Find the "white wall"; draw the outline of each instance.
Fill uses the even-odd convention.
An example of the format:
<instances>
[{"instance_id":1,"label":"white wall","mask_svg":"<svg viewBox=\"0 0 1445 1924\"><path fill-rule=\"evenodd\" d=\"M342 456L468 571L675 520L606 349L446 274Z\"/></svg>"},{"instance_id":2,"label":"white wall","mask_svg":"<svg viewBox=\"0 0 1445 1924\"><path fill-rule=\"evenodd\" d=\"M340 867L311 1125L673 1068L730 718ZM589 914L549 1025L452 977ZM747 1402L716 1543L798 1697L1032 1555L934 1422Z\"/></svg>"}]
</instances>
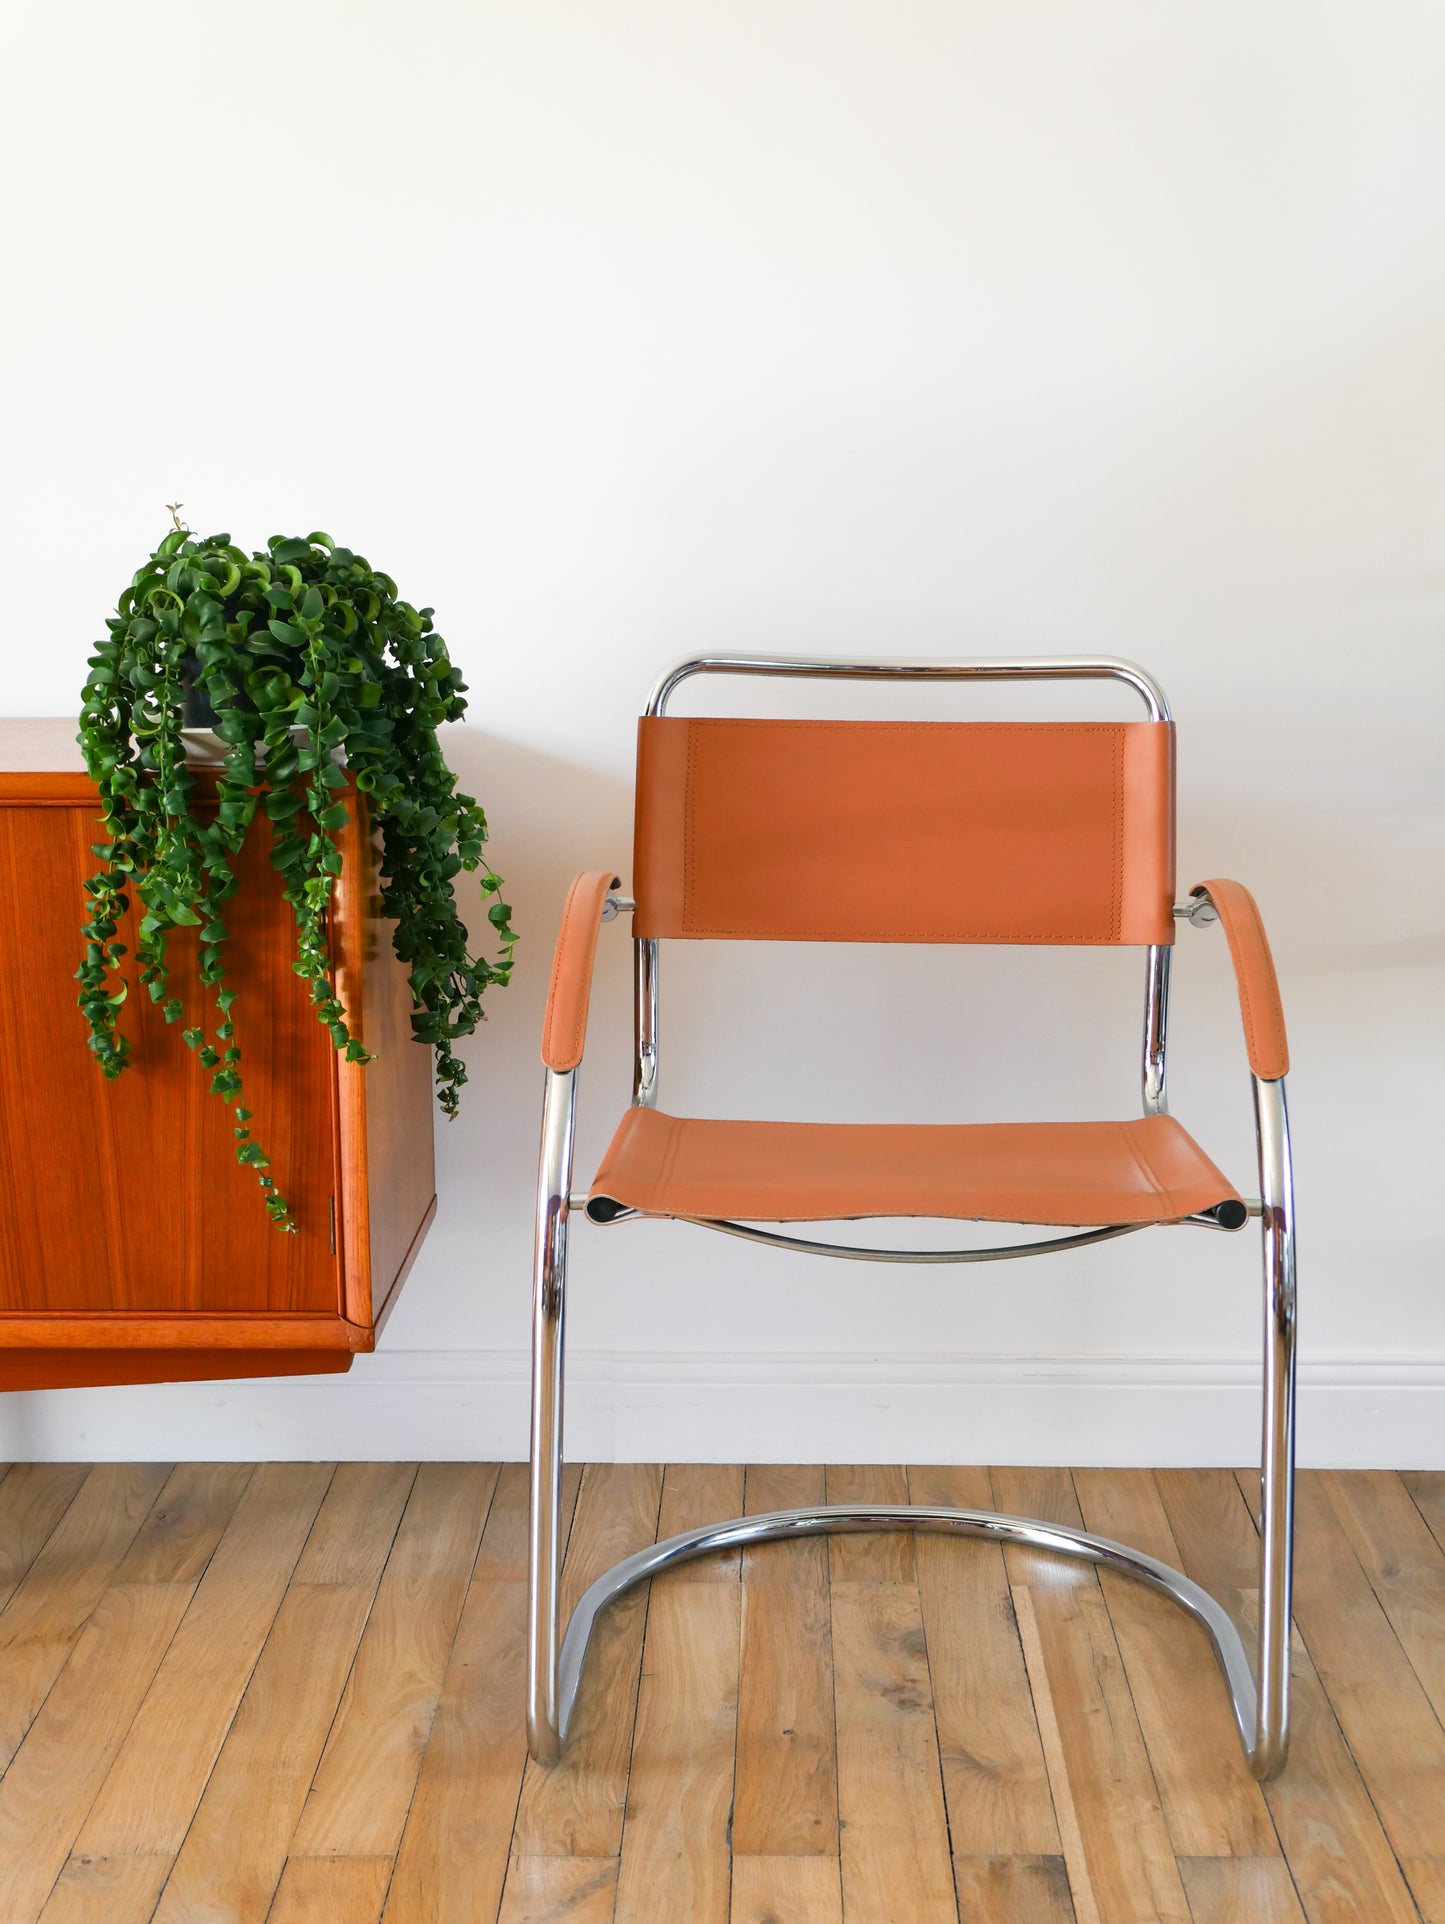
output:
<instances>
[{"instance_id":1,"label":"white wall","mask_svg":"<svg viewBox=\"0 0 1445 1924\"><path fill-rule=\"evenodd\" d=\"M1018 0L729 0L729 4L264 0L61 0L9 13L3 64L5 633L0 708L24 715L72 708L89 640L178 497L194 524L258 544L274 531L328 527L432 604L473 685L473 721L449 745L487 804L523 935L518 979L473 1047L465 1116L440 1132L442 1212L378 1354L340 1381L58 1393L7 1399L0 1450L31 1455L522 1454L540 1002L561 895L576 868L628 860L632 723L656 669L688 649L1122 652L1157 672L1182 722L1182 879L1236 873L1264 904L1289 1004L1301 1217L1305 1453L1310 1461L1445 1463L1445 1297L1439 1213L1442 587L1445 583L1445 134L1437 94L1445 24L1431 0ZM575 1236L573 1454L1242 1462L1255 1447L1256 1252L1245 1241L1168 1230L1043 1263L937 1274L797 1261L679 1228L650 1225ZM744 950L683 953L669 970L664 1104L728 1113L959 1118L1132 1112L1141 962L1123 954ZM1186 931L1177 975L1173 1106L1242 1185L1253 1186L1247 1082L1222 940ZM626 1097L629 956L609 929L583 1088L582 1159L599 1151ZM997 695L949 698L934 713L1021 713ZM854 692L832 712L931 712Z\"/></svg>"}]
</instances>

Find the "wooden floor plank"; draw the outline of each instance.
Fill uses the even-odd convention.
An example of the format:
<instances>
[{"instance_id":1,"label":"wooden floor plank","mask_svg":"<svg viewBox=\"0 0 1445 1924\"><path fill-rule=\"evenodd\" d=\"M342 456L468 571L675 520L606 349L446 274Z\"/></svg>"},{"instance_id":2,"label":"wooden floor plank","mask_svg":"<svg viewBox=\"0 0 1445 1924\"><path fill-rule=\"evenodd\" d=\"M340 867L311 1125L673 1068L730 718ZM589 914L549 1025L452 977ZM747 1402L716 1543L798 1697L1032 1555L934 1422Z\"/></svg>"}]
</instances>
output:
<instances>
[{"instance_id":1,"label":"wooden floor plank","mask_svg":"<svg viewBox=\"0 0 1445 1924\"><path fill-rule=\"evenodd\" d=\"M292 1855L304 1858L334 1855L358 1861L396 1855L497 1477L496 1466L433 1463L422 1466L413 1487L342 1700L292 1845Z\"/></svg>"},{"instance_id":2,"label":"wooden floor plank","mask_svg":"<svg viewBox=\"0 0 1445 1924\"><path fill-rule=\"evenodd\" d=\"M88 1465L42 1463L14 1465L0 1484L0 1610L4 1609L25 1574L64 1515L89 1474Z\"/></svg>"},{"instance_id":3,"label":"wooden floor plank","mask_svg":"<svg viewBox=\"0 0 1445 1924\"><path fill-rule=\"evenodd\" d=\"M383 1924L470 1924L493 1915L502 1895L525 1758L524 1697L525 1682L528 1465L508 1464L499 1474L397 1859ZM567 1541L581 1479L581 1466L564 1468L560 1531Z\"/></svg>"},{"instance_id":4,"label":"wooden floor plank","mask_svg":"<svg viewBox=\"0 0 1445 1924\"><path fill-rule=\"evenodd\" d=\"M274 1463L260 1466L245 1489L82 1832L77 1851L92 1858L177 1853L331 1479L331 1465Z\"/></svg>"},{"instance_id":5,"label":"wooden floor plank","mask_svg":"<svg viewBox=\"0 0 1445 1924\"><path fill-rule=\"evenodd\" d=\"M729 1842L737 1716L740 1592L738 1583L678 1583L666 1578L655 1583L648 1618L615 1908L616 1924L654 1924L658 1918L686 1918L690 1924L728 1924L730 1881Z\"/></svg>"},{"instance_id":6,"label":"wooden floor plank","mask_svg":"<svg viewBox=\"0 0 1445 1924\"><path fill-rule=\"evenodd\" d=\"M1434 1538L1400 1477L1394 1472L1328 1472L1320 1477L1332 1506L1437 1716L1445 1719L1445 1551Z\"/></svg>"},{"instance_id":7,"label":"wooden floor plank","mask_svg":"<svg viewBox=\"0 0 1445 1924\"><path fill-rule=\"evenodd\" d=\"M1069 1863L1074 1905L1084 1924L1091 1902L1104 1924L1189 1924L1189 1916L1161 1803L1112 1626L1097 1578L1087 1566L1060 1567L1061 1560L1010 1548L1006 1556L1017 1587L1027 1589L1037 1626L1041 1664L1029 1665L1035 1698L1047 1691L1059 1735L1062 1763L1077 1820L1084 1861L1082 1878ZM1080 1527L1082 1520L1069 1472L995 1468L990 1478L999 1509Z\"/></svg>"},{"instance_id":8,"label":"wooden floor plank","mask_svg":"<svg viewBox=\"0 0 1445 1924\"><path fill-rule=\"evenodd\" d=\"M266 1924L378 1924L393 1867L390 1856L352 1857L334 1856L315 1858L292 1856L287 1862Z\"/></svg>"},{"instance_id":9,"label":"wooden floor plank","mask_svg":"<svg viewBox=\"0 0 1445 1924\"><path fill-rule=\"evenodd\" d=\"M1439 1544L1445 1549L1445 1471L1402 1471L1401 1481Z\"/></svg>"},{"instance_id":10,"label":"wooden floor plank","mask_svg":"<svg viewBox=\"0 0 1445 1924\"><path fill-rule=\"evenodd\" d=\"M115 1582L199 1582L254 1473L254 1465L239 1463L186 1463L178 1466L166 1481L115 1574Z\"/></svg>"},{"instance_id":11,"label":"wooden floor plank","mask_svg":"<svg viewBox=\"0 0 1445 1924\"><path fill-rule=\"evenodd\" d=\"M296 1585L366 1584L374 1588L389 1553L419 1467L414 1462L343 1462L335 1471L291 1579Z\"/></svg>"},{"instance_id":12,"label":"wooden floor plank","mask_svg":"<svg viewBox=\"0 0 1445 1924\"><path fill-rule=\"evenodd\" d=\"M1401 1865L1424 1924L1445 1924L1445 1859L1417 1859L1406 1859Z\"/></svg>"},{"instance_id":13,"label":"wooden floor plank","mask_svg":"<svg viewBox=\"0 0 1445 1924\"><path fill-rule=\"evenodd\" d=\"M1265 1787L1265 1797L1309 1924L1417 1924L1417 1915L1398 1866L1303 1643L1296 1636L1292 1648L1292 1717L1290 1762L1283 1775ZM1252 1645L1257 1594L1258 1538L1238 1483L1228 1471L1160 1470L1155 1476L1185 1571L1220 1600Z\"/></svg>"},{"instance_id":14,"label":"wooden floor plank","mask_svg":"<svg viewBox=\"0 0 1445 1924\"><path fill-rule=\"evenodd\" d=\"M955 1881L960 1917L964 1924L1076 1924L1064 1859L1059 1855L985 1855L955 1858Z\"/></svg>"},{"instance_id":15,"label":"wooden floor plank","mask_svg":"<svg viewBox=\"0 0 1445 1924\"><path fill-rule=\"evenodd\" d=\"M72 1857L66 1865L41 1915L40 1924L147 1924L173 1860L167 1856L147 1855L126 1857Z\"/></svg>"},{"instance_id":16,"label":"wooden floor plank","mask_svg":"<svg viewBox=\"0 0 1445 1924\"><path fill-rule=\"evenodd\" d=\"M1207 1635L1173 1603L1126 1578L1101 1572L1102 1585L1176 1854L1250 1857L1280 1854L1272 1822L1240 1743L1229 1692ZM1080 1470L1073 1477L1084 1521L1090 1531L1125 1543L1178 1569L1181 1560L1153 1478L1148 1470Z\"/></svg>"},{"instance_id":17,"label":"wooden floor plank","mask_svg":"<svg viewBox=\"0 0 1445 1924\"><path fill-rule=\"evenodd\" d=\"M197 1924L197 1919L224 1919L226 1924L264 1924L283 1870L289 1845L371 1603L372 1588L364 1582L290 1585L200 1801L157 1910L155 1924Z\"/></svg>"},{"instance_id":18,"label":"wooden floor plank","mask_svg":"<svg viewBox=\"0 0 1445 1924\"><path fill-rule=\"evenodd\" d=\"M156 1924L192 1924L214 1911L229 1924L264 1924L413 1480L415 1467L345 1464L335 1473L202 1796L156 1911Z\"/></svg>"},{"instance_id":19,"label":"wooden floor plank","mask_svg":"<svg viewBox=\"0 0 1445 1924\"><path fill-rule=\"evenodd\" d=\"M190 1583L111 1584L102 1595L0 1783L0 1917L8 1924L35 1924L71 1852L79 1828L193 1594Z\"/></svg>"},{"instance_id":20,"label":"wooden floor plank","mask_svg":"<svg viewBox=\"0 0 1445 1924\"><path fill-rule=\"evenodd\" d=\"M1314 1666L1397 1857L1445 1857L1445 1733L1350 1544L1318 1472L1304 1472L1296 1480L1296 1526L1299 1538L1295 1570L1294 1615Z\"/></svg>"},{"instance_id":21,"label":"wooden floor plank","mask_svg":"<svg viewBox=\"0 0 1445 1924\"><path fill-rule=\"evenodd\" d=\"M645 1586L620 1598L601 1616L587 1661L568 1748L561 1762L546 1770L529 1764L524 1783L513 1848L518 1855L616 1856L620 1848L648 1599ZM563 1574L563 1622L583 1589L621 1558L655 1540L663 1475L658 1465L589 1465L583 1476Z\"/></svg>"},{"instance_id":22,"label":"wooden floor plank","mask_svg":"<svg viewBox=\"0 0 1445 1924\"><path fill-rule=\"evenodd\" d=\"M613 1858L513 1857L508 1870L499 1924L612 1924L619 1862Z\"/></svg>"},{"instance_id":23,"label":"wooden floor plank","mask_svg":"<svg viewBox=\"0 0 1445 1924\"><path fill-rule=\"evenodd\" d=\"M525 1580L527 1573L528 1503L529 1469L527 1463L510 1463L501 1467L473 1572L474 1580ZM568 1542L583 1470L578 1463L564 1466L559 1534L564 1547Z\"/></svg>"},{"instance_id":24,"label":"wooden floor plank","mask_svg":"<svg viewBox=\"0 0 1445 1924\"><path fill-rule=\"evenodd\" d=\"M500 1906L526 1754L524 1704L526 1633L526 1584L523 1580L482 1578L470 1586L397 1858L383 1924L490 1924Z\"/></svg>"},{"instance_id":25,"label":"wooden floor plank","mask_svg":"<svg viewBox=\"0 0 1445 1924\"><path fill-rule=\"evenodd\" d=\"M836 1756L827 1543L815 1538L750 1546L742 1558L742 1614L733 1843L737 1855L781 1860L819 1853L835 1859L838 1851ZM748 1514L823 1503L825 1484L822 1467L754 1466L747 1471L745 1503Z\"/></svg>"},{"instance_id":26,"label":"wooden floor plank","mask_svg":"<svg viewBox=\"0 0 1445 1924\"><path fill-rule=\"evenodd\" d=\"M0 1919L5 1924L378 1924L671 1924L947 1924L1445 1924L1445 1476L1330 1472L1300 1478L1293 1758L1263 1798L1241 1769L1224 1691L1203 1638L1183 1616L1139 1586L1034 1553L923 1535L903 1562L888 1537L844 1545L840 1565L887 1575L840 1579L823 1540L770 1544L674 1571L617 1611L592 1654L590 1752L550 1774L525 1770L526 1468L184 1464L173 1470L18 1465L0 1480L0 1724L13 1675L39 1704L0 1784ZM1187 1570L1249 1630L1256 1608L1255 1477L1211 1472L917 1469L907 1476L907 1498L1080 1520ZM660 1529L836 1499L906 1500L895 1472L839 1471L693 1466L568 1468L564 1486L567 1597Z\"/></svg>"},{"instance_id":27,"label":"wooden floor plank","mask_svg":"<svg viewBox=\"0 0 1445 1924\"><path fill-rule=\"evenodd\" d=\"M1059 1852L1059 1837L1002 1551L994 1545L920 1532L914 1545L952 1848L956 1857L1030 1858ZM987 1470L927 1466L908 1469L909 1499L924 1504L990 1510L993 1499Z\"/></svg>"},{"instance_id":28,"label":"wooden floor plank","mask_svg":"<svg viewBox=\"0 0 1445 1924\"><path fill-rule=\"evenodd\" d=\"M905 1532L881 1532L857 1535L839 1535L828 1538L831 1577L834 1582L913 1582L916 1576L912 1534ZM866 1503L905 1504L909 1501L906 1471L903 1466L831 1465L825 1472L828 1504Z\"/></svg>"},{"instance_id":29,"label":"wooden floor plank","mask_svg":"<svg viewBox=\"0 0 1445 1924\"><path fill-rule=\"evenodd\" d=\"M752 1856L740 1854L734 1857L729 1924L843 1924L839 1860L836 1856Z\"/></svg>"},{"instance_id":30,"label":"wooden floor plank","mask_svg":"<svg viewBox=\"0 0 1445 1924\"><path fill-rule=\"evenodd\" d=\"M929 1687L922 1616L916 1587L910 1583L839 1583L831 1586L837 1732L842 1881L845 1914L876 1924L952 1924L957 1919L937 1742Z\"/></svg>"},{"instance_id":31,"label":"wooden floor plank","mask_svg":"<svg viewBox=\"0 0 1445 1924\"><path fill-rule=\"evenodd\" d=\"M1258 1857L1181 1856L1179 1863L1195 1924L1304 1924L1304 1915L1286 1864L1279 1855Z\"/></svg>"},{"instance_id":32,"label":"wooden floor plank","mask_svg":"<svg viewBox=\"0 0 1445 1924\"><path fill-rule=\"evenodd\" d=\"M91 1470L0 1616L0 1770L8 1765L170 1474L169 1466L102 1464Z\"/></svg>"},{"instance_id":33,"label":"wooden floor plank","mask_svg":"<svg viewBox=\"0 0 1445 1924\"><path fill-rule=\"evenodd\" d=\"M657 1534L659 1540L708 1524L731 1520L744 1512L744 1471L741 1465L685 1464L665 1467ZM678 1568L678 1577L688 1581L735 1581L739 1575L740 1552L714 1553Z\"/></svg>"}]
</instances>

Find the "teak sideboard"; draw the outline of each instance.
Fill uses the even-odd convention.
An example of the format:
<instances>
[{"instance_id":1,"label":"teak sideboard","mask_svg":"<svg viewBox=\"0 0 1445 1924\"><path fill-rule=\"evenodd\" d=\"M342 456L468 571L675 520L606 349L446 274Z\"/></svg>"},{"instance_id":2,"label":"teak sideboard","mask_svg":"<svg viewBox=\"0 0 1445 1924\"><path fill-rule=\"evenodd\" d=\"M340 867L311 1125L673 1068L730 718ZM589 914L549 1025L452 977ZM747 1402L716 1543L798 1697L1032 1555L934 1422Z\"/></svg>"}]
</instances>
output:
<instances>
[{"instance_id":1,"label":"teak sideboard","mask_svg":"<svg viewBox=\"0 0 1445 1924\"><path fill-rule=\"evenodd\" d=\"M193 931L170 936L172 991L183 999L186 1021L169 1025L136 981L133 903L123 965L129 993L121 1013L133 1054L124 1075L107 1082L94 1062L76 1000L86 879L97 870L98 802L69 721L0 721L0 1390L347 1370L355 1353L371 1350L435 1212L431 1051L411 1040L409 986L377 904L377 858L361 798L349 791L352 817L329 919L338 995L375 1060L366 1067L346 1063L312 1013L307 985L293 972L294 922L268 858L267 824L259 816L238 867L239 889L227 906L226 967L251 1126L297 1219L297 1234L282 1234L267 1220L254 1173L235 1163L232 1114L179 1034L187 1022L217 1019L197 980Z\"/></svg>"}]
</instances>

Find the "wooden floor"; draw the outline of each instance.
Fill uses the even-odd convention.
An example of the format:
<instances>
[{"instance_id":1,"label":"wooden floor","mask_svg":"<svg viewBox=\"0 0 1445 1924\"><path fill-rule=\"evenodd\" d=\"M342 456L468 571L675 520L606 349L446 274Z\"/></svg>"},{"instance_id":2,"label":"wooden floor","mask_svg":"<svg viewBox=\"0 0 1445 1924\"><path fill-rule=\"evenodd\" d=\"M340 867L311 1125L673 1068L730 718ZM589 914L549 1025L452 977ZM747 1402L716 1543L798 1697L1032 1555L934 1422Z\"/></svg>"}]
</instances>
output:
<instances>
[{"instance_id":1,"label":"wooden floor","mask_svg":"<svg viewBox=\"0 0 1445 1924\"><path fill-rule=\"evenodd\" d=\"M1114 1577L981 1543L879 1536L778 1544L683 1568L628 1598L603 1619L567 1761L549 1774L526 1763L522 1723L525 1489L519 1465L14 1466L0 1489L0 1920L28 1924L777 1924L1382 1924L1445 1914L1445 1475L1306 1474L1300 1485L1294 1751L1286 1776L1261 1792L1246 1772L1205 1636L1163 1599ZM567 1599L625 1552L701 1520L825 1500L958 1502L1083 1524L1184 1567L1246 1623L1254 1610L1255 1537L1249 1477L1216 1472L594 1466L568 1475Z\"/></svg>"}]
</instances>

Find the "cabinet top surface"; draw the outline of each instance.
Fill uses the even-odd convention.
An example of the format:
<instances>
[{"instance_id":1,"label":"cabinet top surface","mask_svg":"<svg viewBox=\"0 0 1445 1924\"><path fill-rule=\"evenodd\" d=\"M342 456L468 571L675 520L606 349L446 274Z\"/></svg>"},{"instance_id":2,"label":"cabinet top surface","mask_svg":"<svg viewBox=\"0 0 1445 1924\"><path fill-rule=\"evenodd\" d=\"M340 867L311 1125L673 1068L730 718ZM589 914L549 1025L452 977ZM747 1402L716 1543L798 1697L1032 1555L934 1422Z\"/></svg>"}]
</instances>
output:
<instances>
[{"instance_id":1,"label":"cabinet top surface","mask_svg":"<svg viewBox=\"0 0 1445 1924\"><path fill-rule=\"evenodd\" d=\"M95 802L96 796L77 738L77 720L72 717L21 718L0 717L0 802ZM186 731L188 765L204 774L218 765L216 739L208 730Z\"/></svg>"},{"instance_id":2,"label":"cabinet top surface","mask_svg":"<svg viewBox=\"0 0 1445 1924\"><path fill-rule=\"evenodd\" d=\"M84 774L85 763L77 740L77 720L73 717L49 717L45 718L0 718L0 774L23 773Z\"/></svg>"}]
</instances>

